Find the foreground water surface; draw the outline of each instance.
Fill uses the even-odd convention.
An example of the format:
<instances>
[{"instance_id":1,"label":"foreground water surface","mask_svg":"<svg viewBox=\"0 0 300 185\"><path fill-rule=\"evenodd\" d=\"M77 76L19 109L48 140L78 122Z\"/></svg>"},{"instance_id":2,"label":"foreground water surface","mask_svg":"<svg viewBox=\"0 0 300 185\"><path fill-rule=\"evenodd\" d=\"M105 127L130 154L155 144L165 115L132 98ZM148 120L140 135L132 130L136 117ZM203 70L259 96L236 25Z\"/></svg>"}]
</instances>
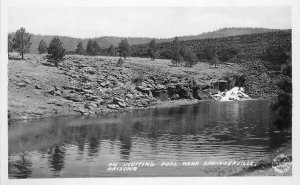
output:
<instances>
[{"instance_id":1,"label":"foreground water surface","mask_svg":"<svg viewBox=\"0 0 300 185\"><path fill-rule=\"evenodd\" d=\"M266 156L273 150L291 138L291 131L280 132L273 126L274 114L269 110L269 101L242 101L222 102L208 101L197 104L177 107L134 111L87 118L57 118L29 121L14 122L9 124L9 178L18 178L73 177L129 176L203 176L226 175L234 171L235 167L226 168L212 167L203 167L203 163L209 161L232 161L251 160ZM156 166L148 167L139 167L137 171L107 171L109 163L118 163L118 167L128 162L152 162ZM199 162L199 166L188 167L182 166L183 162ZM164 162L172 166L161 166Z\"/></svg>"}]
</instances>

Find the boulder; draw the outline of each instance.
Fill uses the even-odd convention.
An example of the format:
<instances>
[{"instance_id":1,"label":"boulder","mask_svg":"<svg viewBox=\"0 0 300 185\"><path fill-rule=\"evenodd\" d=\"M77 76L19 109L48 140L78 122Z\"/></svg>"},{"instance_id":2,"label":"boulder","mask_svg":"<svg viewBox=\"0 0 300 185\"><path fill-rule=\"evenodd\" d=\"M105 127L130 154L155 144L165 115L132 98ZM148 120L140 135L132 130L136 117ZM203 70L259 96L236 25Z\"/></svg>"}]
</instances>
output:
<instances>
[{"instance_id":1,"label":"boulder","mask_svg":"<svg viewBox=\"0 0 300 185\"><path fill-rule=\"evenodd\" d=\"M116 103L120 102L124 102L124 100L120 98L116 97L115 96L113 102Z\"/></svg>"},{"instance_id":2,"label":"boulder","mask_svg":"<svg viewBox=\"0 0 300 185\"><path fill-rule=\"evenodd\" d=\"M134 97L132 94L128 94L127 93L126 98L131 99L135 98Z\"/></svg>"},{"instance_id":3,"label":"boulder","mask_svg":"<svg viewBox=\"0 0 300 185\"><path fill-rule=\"evenodd\" d=\"M22 82L20 82L16 84L17 86L21 87L25 87L26 85L26 83Z\"/></svg>"},{"instance_id":4,"label":"boulder","mask_svg":"<svg viewBox=\"0 0 300 185\"><path fill-rule=\"evenodd\" d=\"M23 81L27 84L31 84L31 81L27 78Z\"/></svg>"},{"instance_id":5,"label":"boulder","mask_svg":"<svg viewBox=\"0 0 300 185\"><path fill-rule=\"evenodd\" d=\"M92 94L85 94L85 99L91 101L96 101L98 98L98 96L90 95Z\"/></svg>"},{"instance_id":6,"label":"boulder","mask_svg":"<svg viewBox=\"0 0 300 185\"><path fill-rule=\"evenodd\" d=\"M93 91L91 90L83 89L83 92L89 94L93 94Z\"/></svg>"},{"instance_id":7,"label":"boulder","mask_svg":"<svg viewBox=\"0 0 300 185\"><path fill-rule=\"evenodd\" d=\"M81 97L75 94L67 94L62 97L64 98L71 101L78 102L82 102L83 101Z\"/></svg>"},{"instance_id":8,"label":"boulder","mask_svg":"<svg viewBox=\"0 0 300 185\"><path fill-rule=\"evenodd\" d=\"M102 87L105 87L107 85L105 84L107 83L104 82L100 83L101 88Z\"/></svg>"},{"instance_id":9,"label":"boulder","mask_svg":"<svg viewBox=\"0 0 300 185\"><path fill-rule=\"evenodd\" d=\"M118 104L121 108L125 108L126 106L127 105L123 102L118 102Z\"/></svg>"},{"instance_id":10,"label":"boulder","mask_svg":"<svg viewBox=\"0 0 300 185\"><path fill-rule=\"evenodd\" d=\"M108 104L107 107L111 109L119 109L119 106L115 104Z\"/></svg>"},{"instance_id":11,"label":"boulder","mask_svg":"<svg viewBox=\"0 0 300 185\"><path fill-rule=\"evenodd\" d=\"M52 104L58 106L63 106L63 102L62 101L54 100L49 100L51 101L47 102L47 104Z\"/></svg>"},{"instance_id":12,"label":"boulder","mask_svg":"<svg viewBox=\"0 0 300 185\"><path fill-rule=\"evenodd\" d=\"M40 85L36 84L35 85L35 89L42 89Z\"/></svg>"},{"instance_id":13,"label":"boulder","mask_svg":"<svg viewBox=\"0 0 300 185\"><path fill-rule=\"evenodd\" d=\"M166 88L166 86L164 85L159 84L156 86L156 90L165 90Z\"/></svg>"}]
</instances>

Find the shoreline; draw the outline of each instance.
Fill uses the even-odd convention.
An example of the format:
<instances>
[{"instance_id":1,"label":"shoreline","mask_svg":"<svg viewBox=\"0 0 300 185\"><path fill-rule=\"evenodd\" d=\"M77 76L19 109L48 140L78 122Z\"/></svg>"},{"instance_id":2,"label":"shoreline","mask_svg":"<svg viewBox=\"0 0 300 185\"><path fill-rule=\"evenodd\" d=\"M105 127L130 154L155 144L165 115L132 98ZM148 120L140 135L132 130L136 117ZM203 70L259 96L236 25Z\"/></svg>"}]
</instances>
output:
<instances>
[{"instance_id":1,"label":"shoreline","mask_svg":"<svg viewBox=\"0 0 300 185\"><path fill-rule=\"evenodd\" d=\"M15 119L9 119L8 122L11 123L21 121L29 121L43 119L59 118L63 118L84 117L93 117L97 116L106 115L114 113L119 113L132 111L141 110L146 110L164 108L168 108L186 105L190 105L197 104L201 102L208 101L215 101L213 100L195 100L184 99L180 100L171 100L159 102L158 104L152 106L146 107L137 107L133 108L113 109L107 109L104 111L94 114L87 115L83 115L79 113L71 114L55 115L45 116L35 117L31 117Z\"/></svg>"},{"instance_id":2,"label":"shoreline","mask_svg":"<svg viewBox=\"0 0 300 185\"><path fill-rule=\"evenodd\" d=\"M281 144L281 146L277 147L278 148L272 150L269 154L269 156L263 157L259 159L257 165L253 167L249 167L240 171L240 172L230 175L233 176L292 176L292 168L293 164L292 157L292 141L290 140L286 142ZM290 167L287 172L277 172L273 169L272 164L274 158L282 154L288 158L291 163Z\"/></svg>"},{"instance_id":3,"label":"shoreline","mask_svg":"<svg viewBox=\"0 0 300 185\"><path fill-rule=\"evenodd\" d=\"M104 111L100 112L94 114L84 115L78 112L73 114L49 115L51 116L28 117L26 118L22 117L13 119L8 119L8 123L11 123L21 121L30 121L42 119L60 118L64 118L85 117L93 117L115 113L119 113L126 112L141 110L147 110L165 108L169 108L187 105L191 105L198 104L202 102L211 101L220 102L224 102L245 101L262 101L260 100L267 101L272 101L269 99L252 99L240 100L222 101L218 101L211 99L200 100L194 99L195 100L185 99L181 99L179 100L173 100L161 101L154 105L147 107L124 108L120 109L105 109Z\"/></svg>"}]
</instances>

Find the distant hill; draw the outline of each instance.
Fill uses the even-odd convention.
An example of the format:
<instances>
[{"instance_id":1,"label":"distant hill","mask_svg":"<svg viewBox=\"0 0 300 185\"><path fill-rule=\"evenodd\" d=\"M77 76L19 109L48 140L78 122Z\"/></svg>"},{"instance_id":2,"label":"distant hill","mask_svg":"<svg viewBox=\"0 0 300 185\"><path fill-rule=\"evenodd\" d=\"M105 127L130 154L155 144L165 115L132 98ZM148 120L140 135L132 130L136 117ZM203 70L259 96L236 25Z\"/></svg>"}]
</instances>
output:
<instances>
[{"instance_id":1,"label":"distant hill","mask_svg":"<svg viewBox=\"0 0 300 185\"><path fill-rule=\"evenodd\" d=\"M277 29L255 28L223 28L218 30L210 32L206 32L198 35L182 36L178 39L183 41L190 40L205 39L212 38L218 38L231 36L261 33L278 31ZM63 43L64 48L68 51L74 51L77 45L81 40L85 49L88 39L83 39L64 36L58 36ZM102 49L108 48L111 44L118 47L119 42L125 37L105 36L104 37L90 38L97 41L99 45ZM43 38L48 45L55 36L45 35L34 35L33 33L31 40L32 44L30 50L31 53L37 53L38 51L37 49L40 42ZM153 38L139 37L128 37L127 39L130 45L136 45L149 43ZM167 38L163 39L155 39L158 43L167 42L171 42L174 38Z\"/></svg>"},{"instance_id":2,"label":"distant hill","mask_svg":"<svg viewBox=\"0 0 300 185\"><path fill-rule=\"evenodd\" d=\"M251 34L239 35L217 38L201 39L187 40L183 40L179 39L180 45L191 49L197 56L199 60L209 60L214 53L218 54L219 59L226 61L232 58L236 61L239 61L244 58L248 59L251 58L258 58L269 57L264 55L271 49L275 52L279 53L278 49L285 52L291 52L291 30L282 30L278 31ZM156 45L160 58L167 59L171 59L173 51L172 46L172 42L163 42ZM148 57L148 44L132 45L131 48L131 56L142 57ZM227 31L224 33L233 33L233 31ZM269 61L275 64L275 61Z\"/></svg>"}]
</instances>

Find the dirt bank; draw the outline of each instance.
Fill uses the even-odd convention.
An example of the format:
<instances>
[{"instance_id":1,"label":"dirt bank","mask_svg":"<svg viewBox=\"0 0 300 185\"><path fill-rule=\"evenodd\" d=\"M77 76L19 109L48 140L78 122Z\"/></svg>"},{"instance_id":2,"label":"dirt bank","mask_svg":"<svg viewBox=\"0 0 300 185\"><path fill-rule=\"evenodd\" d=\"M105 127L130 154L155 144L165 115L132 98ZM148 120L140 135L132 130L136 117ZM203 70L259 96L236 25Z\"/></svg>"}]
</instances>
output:
<instances>
[{"instance_id":1,"label":"dirt bank","mask_svg":"<svg viewBox=\"0 0 300 185\"><path fill-rule=\"evenodd\" d=\"M9 78L8 97L8 111L9 120L28 119L46 117L72 115L86 115L113 112L123 110L139 109L187 104L195 103L201 100L209 99L212 94L216 93L216 82L225 80L227 88L234 86L245 69L237 64L223 64L215 68L206 63L199 63L192 68L182 67L171 67L171 60L157 60L153 61L143 58L128 58L122 67L116 67L118 57L95 57L71 55L65 57L65 59L58 68L48 65L44 55L26 55L24 60L14 59L10 59L8 63L8 74Z\"/></svg>"}]
</instances>

